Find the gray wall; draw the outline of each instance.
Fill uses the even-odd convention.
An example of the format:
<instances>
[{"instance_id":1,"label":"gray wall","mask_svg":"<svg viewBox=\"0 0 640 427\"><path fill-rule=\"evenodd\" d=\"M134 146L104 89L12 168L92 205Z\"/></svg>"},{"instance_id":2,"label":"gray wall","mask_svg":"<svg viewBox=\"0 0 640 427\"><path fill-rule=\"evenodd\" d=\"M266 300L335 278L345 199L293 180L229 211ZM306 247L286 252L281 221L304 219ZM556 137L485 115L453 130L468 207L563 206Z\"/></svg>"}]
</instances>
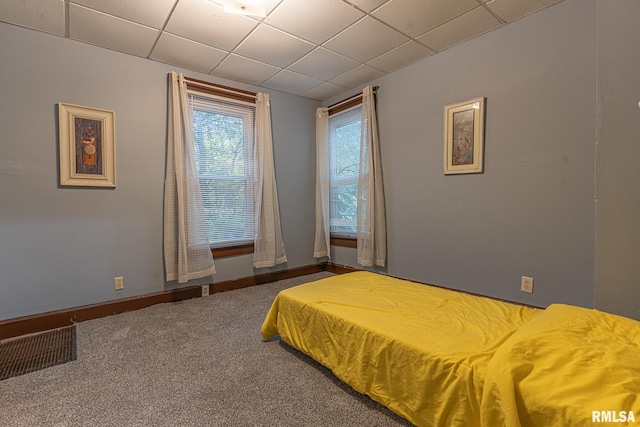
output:
<instances>
[{"instance_id":1,"label":"gray wall","mask_svg":"<svg viewBox=\"0 0 640 427\"><path fill-rule=\"evenodd\" d=\"M257 89L96 47L0 23L0 258L0 319L4 319L160 291L177 286L164 281L162 242L162 219L166 142L166 113L167 73L174 69L187 75L251 90ZM314 137L315 133L314 112L319 102L268 90L271 98L275 161L283 231L289 262L278 269L316 263L312 256L313 239ZM58 154L56 105L59 101L116 111L117 189L58 188ZM194 283L211 283L254 274L250 254L217 260L217 275ZM113 291L114 276L124 276L125 290Z\"/></svg>"},{"instance_id":2,"label":"gray wall","mask_svg":"<svg viewBox=\"0 0 640 427\"><path fill-rule=\"evenodd\" d=\"M640 287L636 278L640 243L640 194L637 189L640 171L633 159L639 156L640 55L630 41L640 39L640 4L635 0L568 0L375 81L379 86L379 117L388 214L389 254L387 274L542 306L559 301L639 318ZM163 281L162 248L162 201L166 136L166 74L172 67L0 23L0 270L0 319L159 291L176 285ZM313 244L314 101L270 91L283 231L291 268L316 262L309 255ZM57 127L55 106L59 101L116 110L118 187L114 190L57 188ZM478 175L442 176L442 106L478 96L487 96L485 172ZM252 275L250 255L218 260L218 274L204 283ZM333 262L356 266L354 249L333 247ZM535 277L535 293L530 296L518 291L522 274ZM113 292L113 276L125 276L125 291Z\"/></svg>"},{"instance_id":3,"label":"gray wall","mask_svg":"<svg viewBox=\"0 0 640 427\"><path fill-rule=\"evenodd\" d=\"M640 319L640 166L637 160L640 156L640 110L638 106L640 99L640 51L637 46L640 35L640 2L633 0L601 1L597 2L598 12L597 42L598 62L597 95L598 143L597 147L596 182L597 197L596 208L596 253L595 304L596 308Z\"/></svg>"},{"instance_id":4,"label":"gray wall","mask_svg":"<svg viewBox=\"0 0 640 427\"><path fill-rule=\"evenodd\" d=\"M567 0L556 5L377 80L380 135L386 198L389 254L387 272L392 275L540 306L558 302L594 307L594 172L596 120L595 90L596 68L596 10L594 1ZM483 174L445 176L442 172L443 129L443 105L478 97L486 96L485 170ZM355 266L354 249L334 248L334 262ZM521 275L535 278L534 295L519 292Z\"/></svg>"}]
</instances>

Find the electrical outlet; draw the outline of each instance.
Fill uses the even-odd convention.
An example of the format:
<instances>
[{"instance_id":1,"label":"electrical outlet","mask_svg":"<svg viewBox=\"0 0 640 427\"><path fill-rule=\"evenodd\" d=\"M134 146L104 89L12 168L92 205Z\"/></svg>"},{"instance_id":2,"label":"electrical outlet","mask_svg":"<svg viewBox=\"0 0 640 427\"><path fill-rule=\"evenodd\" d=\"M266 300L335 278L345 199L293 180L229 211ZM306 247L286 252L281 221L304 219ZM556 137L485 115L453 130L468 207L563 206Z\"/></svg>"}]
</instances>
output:
<instances>
[{"instance_id":1,"label":"electrical outlet","mask_svg":"<svg viewBox=\"0 0 640 427\"><path fill-rule=\"evenodd\" d=\"M124 280L122 276L118 277L115 277L114 280L114 289L116 290L120 290L124 289Z\"/></svg>"},{"instance_id":2,"label":"electrical outlet","mask_svg":"<svg viewBox=\"0 0 640 427\"><path fill-rule=\"evenodd\" d=\"M534 279L530 277L524 276L522 276L521 281L521 291L524 292L532 294L533 292Z\"/></svg>"},{"instance_id":3,"label":"electrical outlet","mask_svg":"<svg viewBox=\"0 0 640 427\"><path fill-rule=\"evenodd\" d=\"M202 293L201 296L204 297L209 295L209 285L203 285L201 288Z\"/></svg>"}]
</instances>

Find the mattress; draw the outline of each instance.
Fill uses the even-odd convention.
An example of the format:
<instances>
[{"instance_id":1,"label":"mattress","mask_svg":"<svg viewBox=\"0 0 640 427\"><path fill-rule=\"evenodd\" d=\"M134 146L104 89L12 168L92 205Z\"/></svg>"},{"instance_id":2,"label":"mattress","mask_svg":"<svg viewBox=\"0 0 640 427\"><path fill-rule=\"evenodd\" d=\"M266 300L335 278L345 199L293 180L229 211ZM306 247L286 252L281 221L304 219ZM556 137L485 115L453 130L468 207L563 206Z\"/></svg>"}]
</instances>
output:
<instances>
[{"instance_id":1,"label":"mattress","mask_svg":"<svg viewBox=\"0 0 640 427\"><path fill-rule=\"evenodd\" d=\"M335 375L359 392L367 395L418 426L480 426L483 389L488 365L497 350L521 326L539 314L541 310L421 284L368 272L355 272L300 285L280 292L272 304L261 330L265 341L279 334L282 340L332 370Z\"/></svg>"}]
</instances>

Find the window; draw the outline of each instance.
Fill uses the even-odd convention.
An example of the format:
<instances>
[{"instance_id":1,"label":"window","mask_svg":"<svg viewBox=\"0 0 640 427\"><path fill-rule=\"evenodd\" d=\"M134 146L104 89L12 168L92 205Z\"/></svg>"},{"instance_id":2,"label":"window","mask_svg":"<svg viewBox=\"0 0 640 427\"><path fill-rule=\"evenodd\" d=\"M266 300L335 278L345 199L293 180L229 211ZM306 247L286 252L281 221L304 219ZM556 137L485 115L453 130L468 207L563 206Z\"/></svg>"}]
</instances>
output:
<instances>
[{"instance_id":1,"label":"window","mask_svg":"<svg viewBox=\"0 0 640 427\"><path fill-rule=\"evenodd\" d=\"M361 105L329 116L329 145L330 217L330 231L333 236L355 237L357 230L357 198L360 156L361 132Z\"/></svg>"},{"instance_id":2,"label":"window","mask_svg":"<svg viewBox=\"0 0 640 427\"><path fill-rule=\"evenodd\" d=\"M204 208L209 240L213 247L225 247L251 244L255 236L255 166L254 145L255 105L193 91L189 91L189 100L194 139L194 154Z\"/></svg>"},{"instance_id":3,"label":"window","mask_svg":"<svg viewBox=\"0 0 640 427\"><path fill-rule=\"evenodd\" d=\"M313 253L314 258L331 257L331 245L356 248L357 262L364 266L384 266L386 259L386 223L384 207L384 196L381 169L379 140L377 126L375 88L367 85L361 93L325 108L316 108L316 223Z\"/></svg>"}]
</instances>

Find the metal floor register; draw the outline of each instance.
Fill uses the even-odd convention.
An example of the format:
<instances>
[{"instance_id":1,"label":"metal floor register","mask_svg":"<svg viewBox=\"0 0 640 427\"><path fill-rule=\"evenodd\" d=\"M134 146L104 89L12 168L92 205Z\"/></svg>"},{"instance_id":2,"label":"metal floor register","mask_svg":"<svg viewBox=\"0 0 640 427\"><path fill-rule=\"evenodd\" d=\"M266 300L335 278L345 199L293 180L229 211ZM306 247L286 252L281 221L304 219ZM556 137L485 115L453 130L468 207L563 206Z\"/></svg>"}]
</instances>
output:
<instances>
[{"instance_id":1,"label":"metal floor register","mask_svg":"<svg viewBox=\"0 0 640 427\"><path fill-rule=\"evenodd\" d=\"M63 328L0 341L0 380L18 376L68 362L76 359L76 327L74 325Z\"/></svg>"}]
</instances>

